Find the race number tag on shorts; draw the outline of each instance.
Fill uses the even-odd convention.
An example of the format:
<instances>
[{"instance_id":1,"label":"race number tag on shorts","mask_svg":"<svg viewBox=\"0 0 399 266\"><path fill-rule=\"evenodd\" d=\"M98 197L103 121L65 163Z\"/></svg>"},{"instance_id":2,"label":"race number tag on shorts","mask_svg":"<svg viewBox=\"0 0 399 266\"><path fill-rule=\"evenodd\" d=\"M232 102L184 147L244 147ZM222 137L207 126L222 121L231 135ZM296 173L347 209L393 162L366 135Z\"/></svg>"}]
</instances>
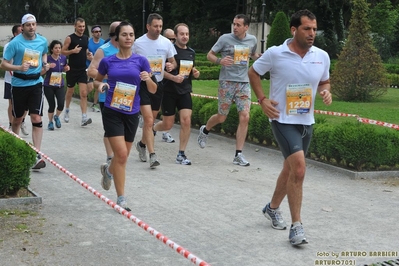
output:
<instances>
[{"instance_id":1,"label":"race number tag on shorts","mask_svg":"<svg viewBox=\"0 0 399 266\"><path fill-rule=\"evenodd\" d=\"M61 86L62 72L52 72L50 77L49 84L51 86L56 86L60 87Z\"/></svg>"},{"instance_id":2,"label":"race number tag on shorts","mask_svg":"<svg viewBox=\"0 0 399 266\"><path fill-rule=\"evenodd\" d=\"M155 55L153 56L147 56L147 60L149 61L150 67L153 74L154 75L161 75L162 71L164 68L163 63L163 59L161 55Z\"/></svg>"},{"instance_id":3,"label":"race number tag on shorts","mask_svg":"<svg viewBox=\"0 0 399 266\"><path fill-rule=\"evenodd\" d=\"M239 45L234 45L234 64L239 65L247 65L249 60L249 55L250 51L249 50L249 46Z\"/></svg>"},{"instance_id":4,"label":"race number tag on shorts","mask_svg":"<svg viewBox=\"0 0 399 266\"><path fill-rule=\"evenodd\" d=\"M38 51L26 48L25 49L23 57L23 62L26 63L24 62L30 63L30 67L31 67L35 68L39 66L39 60L40 52Z\"/></svg>"},{"instance_id":5,"label":"race number tag on shorts","mask_svg":"<svg viewBox=\"0 0 399 266\"><path fill-rule=\"evenodd\" d=\"M286 106L287 115L305 114L309 113L312 102L312 89L311 84L308 83L304 84L289 84L286 89L286 96L287 108Z\"/></svg>"},{"instance_id":6,"label":"race number tag on shorts","mask_svg":"<svg viewBox=\"0 0 399 266\"><path fill-rule=\"evenodd\" d=\"M125 83L121 82L117 82L114 90L110 106L124 111L128 111L128 112L132 110L135 94L137 86L135 85Z\"/></svg>"},{"instance_id":7,"label":"race number tag on shorts","mask_svg":"<svg viewBox=\"0 0 399 266\"><path fill-rule=\"evenodd\" d=\"M186 78L189 77L190 74L193 67L193 61L187 60L180 60L180 64L179 75L182 75L186 77Z\"/></svg>"}]
</instances>

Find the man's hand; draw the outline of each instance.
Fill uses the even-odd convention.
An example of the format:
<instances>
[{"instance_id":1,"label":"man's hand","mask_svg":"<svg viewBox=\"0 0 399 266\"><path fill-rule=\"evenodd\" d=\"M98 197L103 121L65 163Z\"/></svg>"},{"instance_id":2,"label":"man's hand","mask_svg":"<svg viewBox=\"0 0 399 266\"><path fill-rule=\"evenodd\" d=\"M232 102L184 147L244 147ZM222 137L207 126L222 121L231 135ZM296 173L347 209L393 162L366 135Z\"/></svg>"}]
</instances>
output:
<instances>
[{"instance_id":1,"label":"man's hand","mask_svg":"<svg viewBox=\"0 0 399 266\"><path fill-rule=\"evenodd\" d=\"M274 107L279 104L275 101L270 99L264 99L260 104L264 113L271 119L275 119L279 118L279 111Z\"/></svg>"},{"instance_id":2,"label":"man's hand","mask_svg":"<svg viewBox=\"0 0 399 266\"><path fill-rule=\"evenodd\" d=\"M166 62L165 67L165 68L167 72L171 72L174 68L173 64L169 62Z\"/></svg>"},{"instance_id":3,"label":"man's hand","mask_svg":"<svg viewBox=\"0 0 399 266\"><path fill-rule=\"evenodd\" d=\"M82 48L81 46L80 48L78 44L73 50L73 53L77 53L76 54L80 52Z\"/></svg>"},{"instance_id":4,"label":"man's hand","mask_svg":"<svg viewBox=\"0 0 399 266\"><path fill-rule=\"evenodd\" d=\"M31 64L27 62L24 62L20 67L20 71L25 72L29 69Z\"/></svg>"},{"instance_id":5,"label":"man's hand","mask_svg":"<svg viewBox=\"0 0 399 266\"><path fill-rule=\"evenodd\" d=\"M330 91L326 89L326 90L321 91L320 94L323 99L324 104L329 105L332 103L332 95Z\"/></svg>"},{"instance_id":6,"label":"man's hand","mask_svg":"<svg viewBox=\"0 0 399 266\"><path fill-rule=\"evenodd\" d=\"M220 64L224 66L229 66L233 65L234 61L232 57L228 56L225 57L220 60Z\"/></svg>"}]
</instances>

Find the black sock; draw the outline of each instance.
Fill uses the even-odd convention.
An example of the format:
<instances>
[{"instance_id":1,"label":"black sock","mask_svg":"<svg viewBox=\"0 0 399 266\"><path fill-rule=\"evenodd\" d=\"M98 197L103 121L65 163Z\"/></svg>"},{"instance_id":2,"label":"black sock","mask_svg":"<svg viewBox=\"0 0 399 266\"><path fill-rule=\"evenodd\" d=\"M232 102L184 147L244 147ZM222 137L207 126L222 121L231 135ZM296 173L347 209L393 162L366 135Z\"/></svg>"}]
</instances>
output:
<instances>
[{"instance_id":1,"label":"black sock","mask_svg":"<svg viewBox=\"0 0 399 266\"><path fill-rule=\"evenodd\" d=\"M146 146L143 142L142 144L142 141L140 141L139 144L140 147L145 148L146 148Z\"/></svg>"},{"instance_id":2,"label":"black sock","mask_svg":"<svg viewBox=\"0 0 399 266\"><path fill-rule=\"evenodd\" d=\"M239 155L238 154L238 153L242 153L242 150L236 150L235 156Z\"/></svg>"},{"instance_id":3,"label":"black sock","mask_svg":"<svg viewBox=\"0 0 399 266\"><path fill-rule=\"evenodd\" d=\"M209 132L206 128L205 126L203 129L203 133L207 135L209 134Z\"/></svg>"},{"instance_id":4,"label":"black sock","mask_svg":"<svg viewBox=\"0 0 399 266\"><path fill-rule=\"evenodd\" d=\"M181 156L185 155L185 152L181 150L179 150L178 155L183 155Z\"/></svg>"}]
</instances>

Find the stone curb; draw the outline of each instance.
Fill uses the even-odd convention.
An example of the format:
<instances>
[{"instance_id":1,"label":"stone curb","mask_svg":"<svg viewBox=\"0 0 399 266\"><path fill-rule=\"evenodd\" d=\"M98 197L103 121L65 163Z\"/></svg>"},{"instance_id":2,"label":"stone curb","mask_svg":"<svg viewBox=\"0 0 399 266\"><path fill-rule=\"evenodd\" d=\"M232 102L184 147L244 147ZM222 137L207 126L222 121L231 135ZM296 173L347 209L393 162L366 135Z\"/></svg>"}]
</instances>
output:
<instances>
[{"instance_id":1,"label":"stone curb","mask_svg":"<svg viewBox=\"0 0 399 266\"><path fill-rule=\"evenodd\" d=\"M38 204L42 204L42 197L38 194L32 190L28 186L28 191L33 195L32 197L28 197L12 198L8 198L0 199L0 209L3 208L8 207L12 205L14 206L17 205L21 205Z\"/></svg>"}]
</instances>

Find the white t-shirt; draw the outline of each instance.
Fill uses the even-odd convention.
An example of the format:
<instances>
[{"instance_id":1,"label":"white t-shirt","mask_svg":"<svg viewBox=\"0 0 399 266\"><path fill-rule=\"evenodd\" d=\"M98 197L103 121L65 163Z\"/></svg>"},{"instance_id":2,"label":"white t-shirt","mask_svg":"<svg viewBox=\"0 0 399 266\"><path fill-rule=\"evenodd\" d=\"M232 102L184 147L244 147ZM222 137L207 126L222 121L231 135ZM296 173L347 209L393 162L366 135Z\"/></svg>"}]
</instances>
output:
<instances>
[{"instance_id":1,"label":"white t-shirt","mask_svg":"<svg viewBox=\"0 0 399 266\"><path fill-rule=\"evenodd\" d=\"M132 48L133 52L146 57L149 59L151 69L152 69L153 73L156 77L158 82L162 81L164 76L164 71L166 60L173 57L177 54L176 50L170 40L160 35L156 40L152 40L147 37L147 33L136 40ZM154 62L158 62L157 61L163 65L157 66L159 67L154 66ZM154 67L158 69L154 71Z\"/></svg>"},{"instance_id":2,"label":"white t-shirt","mask_svg":"<svg viewBox=\"0 0 399 266\"><path fill-rule=\"evenodd\" d=\"M276 119L279 123L310 125L315 123L314 118L314 103L317 91L318 85L321 81L325 81L329 79L330 58L326 52L314 46L312 46L303 58L296 53L291 51L287 44L293 40L288 38L282 45L270 47L258 60L254 62L253 68L258 74L263 75L267 72L270 71L270 87L269 98L279 103L276 107L280 113L280 117ZM308 90L310 93L304 97L305 101L298 100L294 102L292 95L294 88L304 91ZM296 110L300 110L297 114L293 114Z\"/></svg>"}]
</instances>

